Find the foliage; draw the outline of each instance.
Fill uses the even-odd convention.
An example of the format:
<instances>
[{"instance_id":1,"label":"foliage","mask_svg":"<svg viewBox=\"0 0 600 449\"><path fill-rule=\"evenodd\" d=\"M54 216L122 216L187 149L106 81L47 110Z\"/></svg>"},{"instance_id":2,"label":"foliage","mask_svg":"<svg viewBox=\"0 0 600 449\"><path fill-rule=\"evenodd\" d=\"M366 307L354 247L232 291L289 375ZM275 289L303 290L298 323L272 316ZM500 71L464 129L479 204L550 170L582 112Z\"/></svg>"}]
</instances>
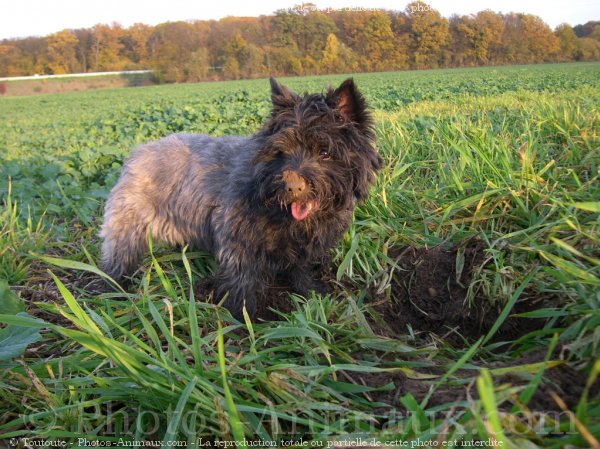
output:
<instances>
[{"instance_id":1,"label":"foliage","mask_svg":"<svg viewBox=\"0 0 600 449\"><path fill-rule=\"evenodd\" d=\"M420 1L408 3L404 11L336 9L320 9L309 3L256 18L229 17L216 21L184 21L163 23L155 26L136 24L126 29L118 24L107 25L99 24L87 29L64 30L46 37L0 40L0 76L106 71L128 69L153 69L159 82L196 82L202 80L252 78L271 76L340 73L347 71L374 71L530 63L599 60L600 25L592 21L574 28L562 24L554 32L538 16L518 13L499 14L486 9L474 15L454 16L447 19L429 5Z\"/></svg>"},{"instance_id":2,"label":"foliage","mask_svg":"<svg viewBox=\"0 0 600 449\"><path fill-rule=\"evenodd\" d=\"M5 362L11 359L22 355L27 346L42 339L38 329L11 324L0 330L0 367ZM25 312L25 306L20 298L9 289L8 283L4 280L0 280L0 316L3 315L9 319L13 316L20 317L30 317Z\"/></svg>"}]
</instances>

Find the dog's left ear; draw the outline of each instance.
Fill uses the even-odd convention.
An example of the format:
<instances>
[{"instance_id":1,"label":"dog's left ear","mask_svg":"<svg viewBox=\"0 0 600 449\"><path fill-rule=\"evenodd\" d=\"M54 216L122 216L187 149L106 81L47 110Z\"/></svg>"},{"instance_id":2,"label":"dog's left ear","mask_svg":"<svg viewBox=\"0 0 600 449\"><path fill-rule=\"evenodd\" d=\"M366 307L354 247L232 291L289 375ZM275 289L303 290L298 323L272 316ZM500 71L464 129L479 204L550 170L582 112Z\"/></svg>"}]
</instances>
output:
<instances>
[{"instance_id":1,"label":"dog's left ear","mask_svg":"<svg viewBox=\"0 0 600 449\"><path fill-rule=\"evenodd\" d=\"M299 96L295 93L291 91L285 86L277 82L272 76L270 79L271 89L271 97L273 105L273 111L277 112L278 110L291 108L299 101Z\"/></svg>"},{"instance_id":2,"label":"dog's left ear","mask_svg":"<svg viewBox=\"0 0 600 449\"><path fill-rule=\"evenodd\" d=\"M353 78L347 78L333 93L333 95L341 115L343 119L355 123L361 128L370 126L370 117L368 113L365 99L359 91L354 82Z\"/></svg>"},{"instance_id":3,"label":"dog's left ear","mask_svg":"<svg viewBox=\"0 0 600 449\"><path fill-rule=\"evenodd\" d=\"M372 120L364 98L357 88L352 78L348 78L336 90L331 93L335 106L339 111L342 120L352 123L368 141L374 141L375 137ZM354 184L353 189L356 200L360 201L364 200L368 197L371 186L376 182L376 174L381 169L383 161L377 152L369 142L350 154L354 177Z\"/></svg>"}]
</instances>

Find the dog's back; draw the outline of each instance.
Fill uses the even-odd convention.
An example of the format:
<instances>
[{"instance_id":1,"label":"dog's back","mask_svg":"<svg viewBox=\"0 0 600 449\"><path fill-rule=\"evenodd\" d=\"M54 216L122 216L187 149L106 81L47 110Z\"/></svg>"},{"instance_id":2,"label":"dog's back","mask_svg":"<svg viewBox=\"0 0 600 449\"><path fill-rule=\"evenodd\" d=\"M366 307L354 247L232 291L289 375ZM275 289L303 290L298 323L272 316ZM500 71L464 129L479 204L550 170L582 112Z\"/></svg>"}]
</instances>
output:
<instances>
[{"instance_id":1,"label":"dog's back","mask_svg":"<svg viewBox=\"0 0 600 449\"><path fill-rule=\"evenodd\" d=\"M210 215L225 201L224 195L232 178L240 178L249 165L244 159L253 157L255 150L250 139L239 137L215 137L199 134L174 134L157 141L143 145L136 150L125 163L122 173L107 201L105 211L105 221L100 234L104 239L102 251L104 270L115 279L130 274L136 269L140 259L148 251L148 240L151 229L154 241L175 245L191 244L198 248L212 251L212 235Z\"/></svg>"}]
</instances>

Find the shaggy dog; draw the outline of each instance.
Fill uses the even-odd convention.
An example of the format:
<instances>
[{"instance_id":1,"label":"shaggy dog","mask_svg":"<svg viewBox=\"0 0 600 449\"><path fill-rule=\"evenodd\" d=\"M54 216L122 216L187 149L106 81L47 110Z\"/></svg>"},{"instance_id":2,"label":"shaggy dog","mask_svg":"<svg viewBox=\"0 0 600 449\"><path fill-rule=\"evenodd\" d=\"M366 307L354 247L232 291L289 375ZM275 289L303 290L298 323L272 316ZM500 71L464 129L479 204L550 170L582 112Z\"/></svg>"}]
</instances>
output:
<instances>
[{"instance_id":1,"label":"shaggy dog","mask_svg":"<svg viewBox=\"0 0 600 449\"><path fill-rule=\"evenodd\" d=\"M326 255L349 227L356 204L367 197L382 161L374 147L374 129L365 102L352 79L345 80L336 90L330 88L324 94L295 94L271 78L272 113L263 128L251 137L215 137L199 134L175 134L139 147L125 163L120 178L108 197L101 234L103 267L107 274L118 280L133 273L147 251L150 233L153 240L174 245L189 245L213 253L219 267L216 277L216 298L226 297L224 305L239 319L244 306L252 317L267 288L279 276L283 276L292 291L305 295L316 286L311 274L311 261Z\"/></svg>"}]
</instances>

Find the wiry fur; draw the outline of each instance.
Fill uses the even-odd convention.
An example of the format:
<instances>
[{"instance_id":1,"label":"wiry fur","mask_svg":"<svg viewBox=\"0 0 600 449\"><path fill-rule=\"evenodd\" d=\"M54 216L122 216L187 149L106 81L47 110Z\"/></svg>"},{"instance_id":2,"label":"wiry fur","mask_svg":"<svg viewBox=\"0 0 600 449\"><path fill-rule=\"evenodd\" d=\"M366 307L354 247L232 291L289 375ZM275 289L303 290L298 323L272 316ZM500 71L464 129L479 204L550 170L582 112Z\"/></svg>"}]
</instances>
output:
<instances>
[{"instance_id":1,"label":"wiry fur","mask_svg":"<svg viewBox=\"0 0 600 449\"><path fill-rule=\"evenodd\" d=\"M366 198L382 161L373 147L374 133L364 100L350 78L335 90L329 89L325 94L297 95L271 79L273 108L271 118L258 133L251 137L213 137L197 134L176 134L140 147L126 162L119 180L108 198L101 235L104 239L102 250L104 271L116 279L132 274L147 251L150 229L154 241L191 246L212 252L219 266L215 292L218 299L228 293L225 304L238 318L244 305L252 316L266 287L280 274L288 279L292 290L304 294L313 287L309 267L310 261L327 253L348 228L356 202ZM295 219L291 212L294 201L306 208L307 203L319 206L304 219Z\"/></svg>"}]
</instances>

